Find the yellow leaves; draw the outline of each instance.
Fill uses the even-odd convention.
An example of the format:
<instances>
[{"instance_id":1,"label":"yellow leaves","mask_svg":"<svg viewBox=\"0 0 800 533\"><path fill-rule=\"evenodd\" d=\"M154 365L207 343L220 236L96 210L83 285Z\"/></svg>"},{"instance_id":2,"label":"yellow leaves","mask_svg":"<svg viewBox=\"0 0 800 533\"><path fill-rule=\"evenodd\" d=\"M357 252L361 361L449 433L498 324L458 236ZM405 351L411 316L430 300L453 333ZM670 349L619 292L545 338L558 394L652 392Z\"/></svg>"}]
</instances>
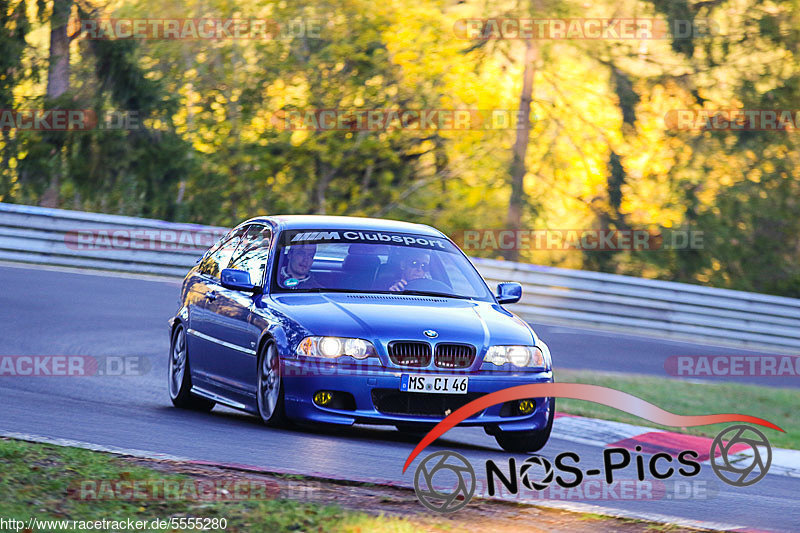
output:
<instances>
[{"instance_id":1,"label":"yellow leaves","mask_svg":"<svg viewBox=\"0 0 800 533\"><path fill-rule=\"evenodd\" d=\"M701 204L706 205L713 205L714 201L716 197L716 189L712 187L707 187L696 191L696 195ZM712 212L716 214L720 214L720 210L715 206L712 208Z\"/></svg>"},{"instance_id":2,"label":"yellow leaves","mask_svg":"<svg viewBox=\"0 0 800 533\"><path fill-rule=\"evenodd\" d=\"M302 144L302 143L306 141L309 135L309 131L303 130L296 130L291 133L290 141L293 146L298 146Z\"/></svg>"}]
</instances>

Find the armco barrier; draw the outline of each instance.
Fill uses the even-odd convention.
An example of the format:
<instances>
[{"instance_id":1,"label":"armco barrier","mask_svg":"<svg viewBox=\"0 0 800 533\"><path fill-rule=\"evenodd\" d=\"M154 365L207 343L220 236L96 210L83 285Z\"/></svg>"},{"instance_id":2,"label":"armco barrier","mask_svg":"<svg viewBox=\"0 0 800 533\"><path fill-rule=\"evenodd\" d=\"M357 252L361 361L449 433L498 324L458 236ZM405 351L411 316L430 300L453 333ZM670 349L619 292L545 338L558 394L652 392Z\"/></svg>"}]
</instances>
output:
<instances>
[{"instance_id":1,"label":"armco barrier","mask_svg":"<svg viewBox=\"0 0 800 533\"><path fill-rule=\"evenodd\" d=\"M178 276L183 276L202 254L217 238L227 232L227 228L189 224L172 223L158 220L0 203L0 260L32 262L54 265L95 268L131 272ZM108 237L110 247L84 246L80 241L80 232L95 235L94 244L102 243L97 237ZM187 236L195 240L196 247L174 241L176 236ZM141 246L126 245L126 239L139 236ZM116 245L111 239L119 239L115 232L123 236L122 242Z\"/></svg>"},{"instance_id":2,"label":"armco barrier","mask_svg":"<svg viewBox=\"0 0 800 533\"><path fill-rule=\"evenodd\" d=\"M487 282L518 281L523 285L523 300L510 308L533 323L556 323L597 327L655 335L668 335L743 346L776 348L782 351L800 348L800 300L796 299L671 282L650 280L626 276L483 259L473 260ZM207 247L225 232L227 228L167 222L156 220L0 203L0 260L177 276L183 276ZM81 232L103 232L104 237L121 239L120 243L107 248L84 245L80 239ZM131 238L139 244L129 245Z\"/></svg>"}]
</instances>

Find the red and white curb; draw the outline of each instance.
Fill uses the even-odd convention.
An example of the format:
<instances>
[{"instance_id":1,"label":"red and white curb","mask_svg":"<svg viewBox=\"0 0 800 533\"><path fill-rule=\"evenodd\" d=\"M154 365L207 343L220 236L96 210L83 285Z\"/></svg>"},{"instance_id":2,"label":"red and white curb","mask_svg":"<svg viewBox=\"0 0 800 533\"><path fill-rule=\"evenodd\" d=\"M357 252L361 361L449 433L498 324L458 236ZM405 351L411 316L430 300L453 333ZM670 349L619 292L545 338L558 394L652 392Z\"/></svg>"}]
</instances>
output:
<instances>
[{"instance_id":1,"label":"red and white curb","mask_svg":"<svg viewBox=\"0 0 800 533\"><path fill-rule=\"evenodd\" d=\"M556 413L551 437L591 446L606 447L620 447L632 450L641 445L641 452L650 454L663 452L675 455L684 450L695 450L701 463L709 464L712 438L659 430L649 427L605 420L571 415L563 413ZM772 447L772 462L767 474L780 475L800 478L800 450L783 449ZM728 456L731 462L746 460L753 456L753 450L749 445L742 444L731 447L735 453ZM767 452L763 449L759 449L762 455Z\"/></svg>"}]
</instances>

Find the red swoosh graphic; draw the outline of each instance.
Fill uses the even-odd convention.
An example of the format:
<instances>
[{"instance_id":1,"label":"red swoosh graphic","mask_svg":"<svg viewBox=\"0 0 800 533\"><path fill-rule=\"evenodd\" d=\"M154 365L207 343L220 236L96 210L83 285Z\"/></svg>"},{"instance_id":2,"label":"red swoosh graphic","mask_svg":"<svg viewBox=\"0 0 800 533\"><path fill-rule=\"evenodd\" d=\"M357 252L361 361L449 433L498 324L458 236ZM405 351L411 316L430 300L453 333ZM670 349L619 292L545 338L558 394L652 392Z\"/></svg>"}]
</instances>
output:
<instances>
[{"instance_id":1,"label":"red swoosh graphic","mask_svg":"<svg viewBox=\"0 0 800 533\"><path fill-rule=\"evenodd\" d=\"M768 421L754 416L738 414L725 414L686 416L678 415L662 409L635 396L618 390L596 385L572 383L540 383L512 387L488 394L468 403L445 418L427 433L410 454L403 467L403 473L420 453L429 445L463 420L484 409L504 402L528 398L551 397L585 400L604 405L620 410L665 426L680 427L689 427L728 422L745 422L760 425L783 432L782 428Z\"/></svg>"}]
</instances>

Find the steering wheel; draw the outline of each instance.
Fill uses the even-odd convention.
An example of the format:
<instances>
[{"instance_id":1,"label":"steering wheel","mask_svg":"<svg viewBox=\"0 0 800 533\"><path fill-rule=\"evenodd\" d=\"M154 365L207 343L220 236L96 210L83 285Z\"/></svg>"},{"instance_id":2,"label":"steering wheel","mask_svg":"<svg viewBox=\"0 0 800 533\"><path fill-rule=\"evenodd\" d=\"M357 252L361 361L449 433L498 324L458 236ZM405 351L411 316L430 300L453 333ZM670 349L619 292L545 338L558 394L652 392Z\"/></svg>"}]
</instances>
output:
<instances>
[{"instance_id":1,"label":"steering wheel","mask_svg":"<svg viewBox=\"0 0 800 533\"><path fill-rule=\"evenodd\" d=\"M452 293L452 288L443 282L426 278L420 278L409 281L404 288L407 290L415 290L448 293Z\"/></svg>"}]
</instances>

